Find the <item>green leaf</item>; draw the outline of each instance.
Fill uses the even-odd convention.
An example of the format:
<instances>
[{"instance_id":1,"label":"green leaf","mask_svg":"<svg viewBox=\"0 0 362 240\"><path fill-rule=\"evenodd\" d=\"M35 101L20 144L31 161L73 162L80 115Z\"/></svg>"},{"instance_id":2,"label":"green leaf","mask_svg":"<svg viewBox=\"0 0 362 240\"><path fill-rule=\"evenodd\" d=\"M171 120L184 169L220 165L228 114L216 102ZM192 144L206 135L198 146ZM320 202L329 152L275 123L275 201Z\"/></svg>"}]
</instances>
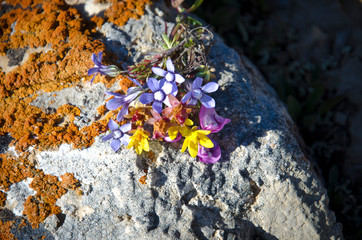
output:
<instances>
[{"instance_id":1,"label":"green leaf","mask_svg":"<svg viewBox=\"0 0 362 240\"><path fill-rule=\"evenodd\" d=\"M202 26L202 23L199 21L189 16L187 18L188 23L193 25L196 26Z\"/></svg>"},{"instance_id":2,"label":"green leaf","mask_svg":"<svg viewBox=\"0 0 362 240\"><path fill-rule=\"evenodd\" d=\"M162 37L164 42L167 46L168 49L171 48L172 45L170 40L168 36L164 33L163 32Z\"/></svg>"},{"instance_id":3,"label":"green leaf","mask_svg":"<svg viewBox=\"0 0 362 240\"><path fill-rule=\"evenodd\" d=\"M167 45L166 45L162 43L161 44L165 50L169 50L168 49Z\"/></svg>"}]
</instances>

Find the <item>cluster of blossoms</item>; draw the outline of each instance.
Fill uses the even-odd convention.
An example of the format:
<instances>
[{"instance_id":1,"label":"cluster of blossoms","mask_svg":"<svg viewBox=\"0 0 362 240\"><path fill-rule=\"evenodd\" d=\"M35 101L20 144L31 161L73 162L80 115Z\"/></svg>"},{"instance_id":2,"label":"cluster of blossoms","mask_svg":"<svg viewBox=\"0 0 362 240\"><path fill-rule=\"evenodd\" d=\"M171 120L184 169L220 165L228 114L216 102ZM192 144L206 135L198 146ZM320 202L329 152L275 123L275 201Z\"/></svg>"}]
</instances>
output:
<instances>
[{"instance_id":1,"label":"cluster of blossoms","mask_svg":"<svg viewBox=\"0 0 362 240\"><path fill-rule=\"evenodd\" d=\"M140 82L135 79L130 78L137 86L128 88L126 96L115 92L106 92L106 94L113 96L106 104L108 110L120 110L115 121L111 119L108 124L110 132L102 139L105 141L111 140L111 147L116 152L123 144L129 148L134 147L138 155L145 151L150 151L149 142L150 138L161 141L174 142L183 140L183 144L180 152L183 152L187 149L192 157L198 156L200 161L207 163L215 163L220 159L221 151L219 144L214 140L210 139L209 135L220 131L230 120L222 117L217 114L215 110L215 100L207 94L217 91L219 85L215 82L209 82L203 85L203 78L197 77L192 81L184 77L175 71L175 66L170 58L165 61L166 69L155 67L151 68L153 77L148 78L145 85L141 85ZM98 53L98 57L94 54L91 56L95 66L88 71L89 76L96 73L111 76L117 75L116 69L114 65L108 66L102 65L102 53ZM199 122L200 126L195 125L195 122ZM121 123L121 127L117 122Z\"/></svg>"}]
</instances>

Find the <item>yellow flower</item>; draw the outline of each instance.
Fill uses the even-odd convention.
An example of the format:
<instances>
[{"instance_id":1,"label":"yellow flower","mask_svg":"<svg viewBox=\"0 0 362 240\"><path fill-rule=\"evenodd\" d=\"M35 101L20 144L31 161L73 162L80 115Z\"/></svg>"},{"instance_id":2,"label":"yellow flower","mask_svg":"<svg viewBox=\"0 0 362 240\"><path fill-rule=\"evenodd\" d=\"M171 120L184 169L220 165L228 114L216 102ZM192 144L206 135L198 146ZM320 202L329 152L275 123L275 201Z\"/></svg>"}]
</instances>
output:
<instances>
[{"instance_id":1,"label":"yellow flower","mask_svg":"<svg viewBox=\"0 0 362 240\"><path fill-rule=\"evenodd\" d=\"M189 152L192 157L196 157L198 152L198 146L199 144L205 147L206 148L212 148L215 146L212 142L206 135L210 134L211 131L205 130L197 130L197 126L195 126L190 129L188 126L192 126L193 122L189 119L185 120L185 125L181 126L178 126L170 127L168 133L171 139L175 139L179 131L185 139L182 147L181 152L184 152L188 147Z\"/></svg>"},{"instance_id":2,"label":"yellow flower","mask_svg":"<svg viewBox=\"0 0 362 240\"><path fill-rule=\"evenodd\" d=\"M173 120L172 119L171 125L172 125L168 130L168 134L171 140L174 140L177 136L179 131L180 133L184 128L189 129L185 126L192 126L193 124L192 120L188 119L187 118L184 124L185 125L180 125Z\"/></svg>"},{"instance_id":3,"label":"yellow flower","mask_svg":"<svg viewBox=\"0 0 362 240\"><path fill-rule=\"evenodd\" d=\"M147 152L149 151L149 145L148 141L149 137L149 133L142 128L141 127L136 130L130 131L132 132L136 131L135 132L130 138L130 141L127 147L128 148L134 147L138 155L140 155L141 154L143 150Z\"/></svg>"}]
</instances>

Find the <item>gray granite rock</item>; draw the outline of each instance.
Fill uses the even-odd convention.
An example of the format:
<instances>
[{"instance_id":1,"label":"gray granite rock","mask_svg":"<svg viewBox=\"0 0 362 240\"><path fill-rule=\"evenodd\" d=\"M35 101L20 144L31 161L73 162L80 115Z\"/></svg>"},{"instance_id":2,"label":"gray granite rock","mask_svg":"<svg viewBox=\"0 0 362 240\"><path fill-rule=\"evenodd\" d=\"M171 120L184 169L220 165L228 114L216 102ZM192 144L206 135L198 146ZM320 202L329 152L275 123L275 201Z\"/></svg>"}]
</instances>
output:
<instances>
[{"instance_id":1,"label":"gray granite rock","mask_svg":"<svg viewBox=\"0 0 362 240\"><path fill-rule=\"evenodd\" d=\"M206 165L196 159L190 157L188 153L180 153L180 144L154 143L151 147L157 150L157 160L149 170L147 184L143 185L138 180L144 174L145 160L132 150L122 149L115 154L107 142L100 141L101 135L90 148L81 150L75 149L68 145L62 145L57 151L44 151L37 154L37 166L47 174L59 176L65 173L74 173L76 178L80 180L84 196L79 196L71 190L56 202L66 217L60 221L54 217L48 219L41 226L49 231L55 239L342 239L341 226L336 222L334 213L329 210L326 191L302 150L303 146L293 122L271 88L265 82L254 66L244 57L240 57L234 50L227 47L217 35L209 57L216 70L217 79L220 87L215 95L217 113L232 120L222 131L211 136L219 142L222 149L222 160L212 165ZM108 45L123 47L116 53L132 62L144 53L157 50L157 38L163 30L163 21L167 15L162 6L156 4L139 20L131 20L121 30L107 23L101 27ZM96 85L90 86L79 86L82 91L64 90L57 101L68 102L77 105L78 99L87 99L91 96L103 98L97 89L102 87ZM44 93L32 103L54 108ZM88 114L90 121L96 118L95 113L82 108L82 114ZM100 100L91 100L93 105L101 104ZM122 55L130 51L134 53L131 57ZM77 99L69 97L76 91Z\"/></svg>"}]
</instances>

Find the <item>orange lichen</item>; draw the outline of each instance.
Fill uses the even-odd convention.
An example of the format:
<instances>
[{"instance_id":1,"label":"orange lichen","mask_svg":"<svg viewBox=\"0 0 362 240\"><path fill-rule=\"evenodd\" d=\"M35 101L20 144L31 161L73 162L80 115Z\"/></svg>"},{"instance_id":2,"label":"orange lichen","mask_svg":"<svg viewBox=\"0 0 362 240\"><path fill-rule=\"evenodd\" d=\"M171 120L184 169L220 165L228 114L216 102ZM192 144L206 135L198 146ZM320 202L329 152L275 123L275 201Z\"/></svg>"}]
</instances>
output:
<instances>
[{"instance_id":1,"label":"orange lichen","mask_svg":"<svg viewBox=\"0 0 362 240\"><path fill-rule=\"evenodd\" d=\"M57 177L45 174L42 170L36 169L33 160L34 154L27 152L16 158L9 154L0 154L2 174L0 176L0 189L5 190L9 190L9 187L13 184L21 181L27 178L34 178L30 185L37 193L33 196L29 196L24 205L24 213L33 227L38 227L38 224L51 214L61 213L59 207L55 205L56 201L70 189L74 190L78 190L80 186L79 181L75 179L73 174L67 173L61 176L62 181L59 181Z\"/></svg>"},{"instance_id":2,"label":"orange lichen","mask_svg":"<svg viewBox=\"0 0 362 240\"><path fill-rule=\"evenodd\" d=\"M0 207L1 207L5 206L6 200L6 193L5 193L1 191L0 192Z\"/></svg>"},{"instance_id":3,"label":"orange lichen","mask_svg":"<svg viewBox=\"0 0 362 240\"><path fill-rule=\"evenodd\" d=\"M92 17L91 20L93 22L96 24L96 29L92 29L93 32L95 32L99 29L100 29L103 24L105 20L102 18L96 15Z\"/></svg>"},{"instance_id":4,"label":"orange lichen","mask_svg":"<svg viewBox=\"0 0 362 240\"><path fill-rule=\"evenodd\" d=\"M14 235L11 232L11 227L14 223L14 221L2 222L0 219L0 239L5 240L12 240L16 239Z\"/></svg>"},{"instance_id":5,"label":"orange lichen","mask_svg":"<svg viewBox=\"0 0 362 240\"><path fill-rule=\"evenodd\" d=\"M147 172L146 174L140 177L139 181L140 183L145 185L146 184L147 176Z\"/></svg>"},{"instance_id":6,"label":"orange lichen","mask_svg":"<svg viewBox=\"0 0 362 240\"><path fill-rule=\"evenodd\" d=\"M114 0L110 0L111 6L111 7L106 10L105 14L106 18L107 16L109 21L119 26L123 26L130 18L139 19L143 14L144 16L144 9L146 5L151 3L153 1L149 0L128 0L122 1Z\"/></svg>"},{"instance_id":7,"label":"orange lichen","mask_svg":"<svg viewBox=\"0 0 362 240\"><path fill-rule=\"evenodd\" d=\"M0 167L1 171L0 178L0 190L8 191L10 186L15 183L19 182L27 178L31 178L40 173L42 171L35 168L35 164L31 161L32 157L30 153L25 153L18 157L8 154L0 154L1 163Z\"/></svg>"},{"instance_id":8,"label":"orange lichen","mask_svg":"<svg viewBox=\"0 0 362 240\"><path fill-rule=\"evenodd\" d=\"M26 221L24 220L26 219L22 219L21 223L19 224L18 228L26 227L27 225Z\"/></svg>"},{"instance_id":9,"label":"orange lichen","mask_svg":"<svg viewBox=\"0 0 362 240\"><path fill-rule=\"evenodd\" d=\"M66 173L65 174L60 176L62 180L61 182L61 186L66 189L70 189L75 190L80 186L80 184L78 180L74 178L74 174Z\"/></svg>"},{"instance_id":10,"label":"orange lichen","mask_svg":"<svg viewBox=\"0 0 362 240\"><path fill-rule=\"evenodd\" d=\"M56 201L70 189L82 194L79 188L80 184L73 175L68 173L61 176L61 182L57 177L46 174L41 170L35 168L34 154L26 151L31 146L38 150L56 147L63 143L72 144L77 148L85 148L92 145L95 137L107 130L107 123L110 118L115 118L117 111L110 111L98 121L80 129L73 123L75 117L81 115L81 109L68 104L60 107L53 114L48 114L36 107L29 104L42 92L53 92L79 84L83 81L89 81L91 77L87 75L87 70L94 65L90 58L91 54L106 50L105 45L100 41L91 39L90 31L84 29L87 23L83 20L77 10L67 5L64 0L15 0L8 4L15 6L0 17L0 55L4 55L7 50L25 47L30 48L44 48L43 52L32 51L20 66L7 73L0 71L0 131L0 135L8 134L14 139L11 143L19 153L19 158L8 153L0 155L0 189L6 192L12 184L30 178L34 178L30 186L38 192L35 196L31 196L26 200L24 212L33 227L37 227L48 215L60 213L59 207L55 205ZM118 25L123 24L131 17L138 18L142 14L146 3L151 1L133 1L127 0L124 5L112 0L113 7L105 14ZM102 82L109 86L119 79L125 82L120 86L125 92L133 82L122 76L109 81L109 77L97 75L94 82ZM12 224L0 222L0 239L12 239L10 232L4 238L1 234L6 232ZM6 194L0 191L0 206L5 204ZM103 22L102 18L96 17L92 19L99 28ZM105 51L104 63L115 57ZM98 113L102 115L106 114L105 106L98 107Z\"/></svg>"},{"instance_id":11,"label":"orange lichen","mask_svg":"<svg viewBox=\"0 0 362 240\"><path fill-rule=\"evenodd\" d=\"M105 105L100 105L97 109L97 113L100 115L104 115L107 111L107 109Z\"/></svg>"},{"instance_id":12,"label":"orange lichen","mask_svg":"<svg viewBox=\"0 0 362 240\"><path fill-rule=\"evenodd\" d=\"M73 174L68 173L61 176L62 180L63 181L59 181L57 177L46 174L42 172L35 176L30 186L38 193L36 195L28 197L24 205L24 213L27 217L33 228L37 228L41 222L45 221L45 218L52 214L57 214L61 212L60 208L55 205L57 200L66 193L68 189L76 190L80 185L79 181L75 179Z\"/></svg>"},{"instance_id":13,"label":"orange lichen","mask_svg":"<svg viewBox=\"0 0 362 240\"><path fill-rule=\"evenodd\" d=\"M129 87L134 86L134 84L129 78L122 75L117 78L117 79L119 83L120 89L124 92L126 92L127 91Z\"/></svg>"}]
</instances>

